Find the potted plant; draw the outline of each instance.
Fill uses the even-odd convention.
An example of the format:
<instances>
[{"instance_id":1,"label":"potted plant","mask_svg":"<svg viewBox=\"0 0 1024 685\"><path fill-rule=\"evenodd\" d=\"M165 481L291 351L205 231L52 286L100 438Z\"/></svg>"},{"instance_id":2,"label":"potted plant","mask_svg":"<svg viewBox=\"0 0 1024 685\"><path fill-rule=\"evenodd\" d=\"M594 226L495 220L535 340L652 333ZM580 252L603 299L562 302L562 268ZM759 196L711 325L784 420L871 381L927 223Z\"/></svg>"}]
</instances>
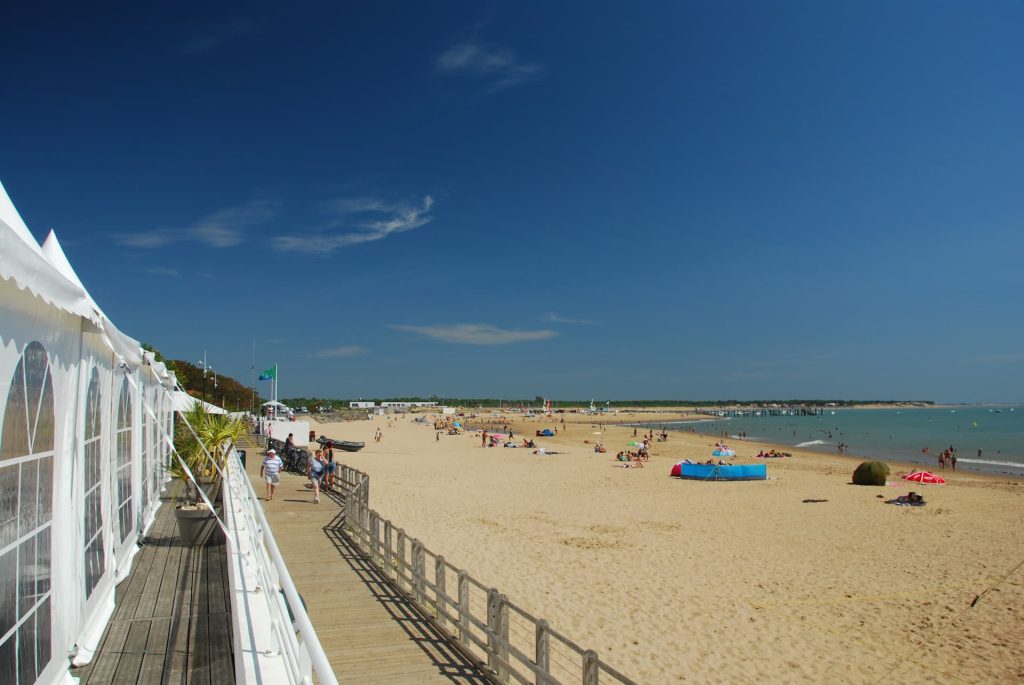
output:
<instances>
[{"instance_id":1,"label":"potted plant","mask_svg":"<svg viewBox=\"0 0 1024 685\"><path fill-rule=\"evenodd\" d=\"M181 459L173 456L169 471L172 477L180 482L184 496L176 506L175 513L182 543L189 546L204 543L212 530L214 513L199 495L199 486L210 502L216 503L219 498L221 483L221 473L226 466L226 460L229 449L246 431L242 420L233 420L226 414L217 414L210 412L200 402L194 402L191 408L183 414L183 421L179 422L175 434L175 448Z\"/></svg>"}]
</instances>

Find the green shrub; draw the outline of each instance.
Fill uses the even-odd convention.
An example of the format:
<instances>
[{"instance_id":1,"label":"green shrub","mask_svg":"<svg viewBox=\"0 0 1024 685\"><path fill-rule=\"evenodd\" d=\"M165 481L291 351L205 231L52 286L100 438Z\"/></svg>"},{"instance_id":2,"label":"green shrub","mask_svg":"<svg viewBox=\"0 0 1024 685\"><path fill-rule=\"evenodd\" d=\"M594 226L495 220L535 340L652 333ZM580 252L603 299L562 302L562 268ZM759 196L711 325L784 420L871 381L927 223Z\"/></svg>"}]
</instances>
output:
<instances>
[{"instance_id":1,"label":"green shrub","mask_svg":"<svg viewBox=\"0 0 1024 685\"><path fill-rule=\"evenodd\" d=\"M883 462L877 461L868 461L860 464L853 473L852 480L853 483L859 485L884 486L886 483L886 479L890 471L890 467Z\"/></svg>"}]
</instances>

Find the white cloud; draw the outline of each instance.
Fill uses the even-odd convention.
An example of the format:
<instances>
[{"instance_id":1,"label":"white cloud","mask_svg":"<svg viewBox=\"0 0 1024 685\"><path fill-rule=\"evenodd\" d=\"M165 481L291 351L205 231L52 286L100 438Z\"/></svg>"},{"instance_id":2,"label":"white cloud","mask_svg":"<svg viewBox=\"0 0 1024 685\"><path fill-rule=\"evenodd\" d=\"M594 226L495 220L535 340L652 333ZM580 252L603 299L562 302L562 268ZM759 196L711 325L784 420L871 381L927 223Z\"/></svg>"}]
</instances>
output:
<instances>
[{"instance_id":1,"label":"white cloud","mask_svg":"<svg viewBox=\"0 0 1024 685\"><path fill-rule=\"evenodd\" d=\"M143 248L157 248L176 241L178 238L172 233L168 231L151 231L131 234L119 234L113 237L118 243L126 247Z\"/></svg>"},{"instance_id":2,"label":"white cloud","mask_svg":"<svg viewBox=\"0 0 1024 685\"><path fill-rule=\"evenodd\" d=\"M180 53L188 55L202 54L239 37L254 33L257 29L257 25L254 20L246 18L236 18L219 25L208 27L204 30L195 34L178 49Z\"/></svg>"},{"instance_id":3,"label":"white cloud","mask_svg":"<svg viewBox=\"0 0 1024 685\"><path fill-rule=\"evenodd\" d=\"M972 363L985 364L1003 364L1014 365L1024 363L1024 352L1008 352L1006 353L985 354L974 358Z\"/></svg>"},{"instance_id":4,"label":"white cloud","mask_svg":"<svg viewBox=\"0 0 1024 685\"><path fill-rule=\"evenodd\" d=\"M368 349L358 346L343 346L329 349L319 350L313 353L312 356L320 358L325 358L348 357L359 356L367 354Z\"/></svg>"},{"instance_id":5,"label":"white cloud","mask_svg":"<svg viewBox=\"0 0 1024 685\"><path fill-rule=\"evenodd\" d=\"M454 324L452 325L418 326L406 325L391 325L393 329L411 332L442 341L462 344L483 345L497 345L528 341L547 339L557 336L556 331L546 330L525 331L517 330L506 330L485 324Z\"/></svg>"},{"instance_id":6,"label":"white cloud","mask_svg":"<svg viewBox=\"0 0 1024 685\"><path fill-rule=\"evenodd\" d=\"M594 321L583 319L576 319L563 317L554 312L548 312L538 318L542 321L555 323L572 324L586 324L588 325L598 323Z\"/></svg>"},{"instance_id":7,"label":"white cloud","mask_svg":"<svg viewBox=\"0 0 1024 685\"><path fill-rule=\"evenodd\" d=\"M269 201L255 201L244 205L223 209L204 217L187 229L185 233L193 239L213 247L227 247L239 244L243 240L245 228L266 223L277 215L277 207Z\"/></svg>"},{"instance_id":8,"label":"white cloud","mask_svg":"<svg viewBox=\"0 0 1024 685\"><path fill-rule=\"evenodd\" d=\"M486 46L477 42L466 42L455 45L444 52L437 58L435 66L438 73L454 77L469 77L484 81L488 84L488 90L493 92L538 79L543 76L544 68L542 64L522 62L510 49L499 46Z\"/></svg>"},{"instance_id":9,"label":"white cloud","mask_svg":"<svg viewBox=\"0 0 1024 685\"><path fill-rule=\"evenodd\" d=\"M277 215L277 207L275 203L264 200L258 200L243 205L222 209L205 216L186 228L175 230L157 230L115 235L114 239L120 245L137 248L155 248L178 242L197 242L213 247L230 247L243 242L246 229L269 222Z\"/></svg>"},{"instance_id":10,"label":"white cloud","mask_svg":"<svg viewBox=\"0 0 1024 685\"><path fill-rule=\"evenodd\" d=\"M278 250L326 254L343 247L385 239L394 234L409 231L431 222L434 218L429 214L435 200L428 194L418 203L388 203L374 198L351 198L335 200L324 203L323 207L332 217L326 228L348 227L357 231L338 234L315 233L276 237L274 243Z\"/></svg>"},{"instance_id":11,"label":"white cloud","mask_svg":"<svg viewBox=\"0 0 1024 685\"><path fill-rule=\"evenodd\" d=\"M146 268L147 272L152 274L171 277L176 277L180 276L180 272L178 270L166 267L157 266Z\"/></svg>"}]
</instances>

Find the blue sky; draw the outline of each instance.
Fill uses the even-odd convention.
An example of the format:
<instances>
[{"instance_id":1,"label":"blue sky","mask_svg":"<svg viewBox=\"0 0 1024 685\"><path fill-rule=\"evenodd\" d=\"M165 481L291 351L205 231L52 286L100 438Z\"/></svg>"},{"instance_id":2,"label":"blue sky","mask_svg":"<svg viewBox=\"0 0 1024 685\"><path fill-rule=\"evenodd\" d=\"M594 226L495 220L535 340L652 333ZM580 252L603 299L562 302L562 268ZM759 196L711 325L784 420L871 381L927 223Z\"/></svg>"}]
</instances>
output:
<instances>
[{"instance_id":1,"label":"blue sky","mask_svg":"<svg viewBox=\"0 0 1024 685\"><path fill-rule=\"evenodd\" d=\"M221 372L248 380L254 338L259 369L280 363L282 395L363 396L436 395L579 398L917 398L944 401L1021 401L1024 384L1024 163L1024 6L1020 2L528 3L192 3L8 5L1 16L4 98L0 113L0 178L37 238L54 228L84 283L121 329L176 358L207 359Z\"/></svg>"}]
</instances>

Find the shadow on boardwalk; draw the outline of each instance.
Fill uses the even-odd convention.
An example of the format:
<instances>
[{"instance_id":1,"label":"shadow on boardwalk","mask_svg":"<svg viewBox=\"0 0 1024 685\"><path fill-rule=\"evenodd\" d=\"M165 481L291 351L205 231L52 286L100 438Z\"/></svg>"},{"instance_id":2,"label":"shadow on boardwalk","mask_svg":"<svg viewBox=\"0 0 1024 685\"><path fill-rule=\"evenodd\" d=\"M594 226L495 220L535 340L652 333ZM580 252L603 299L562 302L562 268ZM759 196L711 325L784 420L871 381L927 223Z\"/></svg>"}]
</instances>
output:
<instances>
[{"instance_id":1,"label":"shadow on boardwalk","mask_svg":"<svg viewBox=\"0 0 1024 685\"><path fill-rule=\"evenodd\" d=\"M483 665L462 653L434 623L421 613L407 597L395 587L393 581L377 569L367 557L362 553L343 529L345 514L345 495L327 491L326 495L340 507L340 512L322 529L328 539L378 603L403 630L410 641L416 644L431 661L441 674L452 682L472 684L494 683Z\"/></svg>"}]
</instances>

